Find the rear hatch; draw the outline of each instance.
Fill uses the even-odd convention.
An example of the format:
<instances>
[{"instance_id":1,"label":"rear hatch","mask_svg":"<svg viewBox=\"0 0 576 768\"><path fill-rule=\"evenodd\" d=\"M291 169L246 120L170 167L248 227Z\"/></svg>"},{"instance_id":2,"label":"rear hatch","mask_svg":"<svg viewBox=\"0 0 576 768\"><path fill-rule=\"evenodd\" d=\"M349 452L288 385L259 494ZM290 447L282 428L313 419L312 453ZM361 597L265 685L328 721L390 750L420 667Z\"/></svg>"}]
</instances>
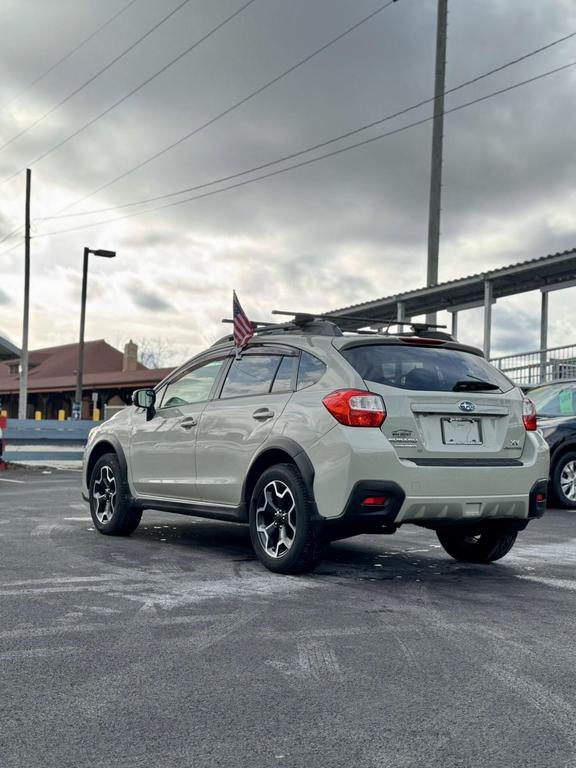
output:
<instances>
[{"instance_id":1,"label":"rear hatch","mask_svg":"<svg viewBox=\"0 0 576 768\"><path fill-rule=\"evenodd\" d=\"M517 460L521 456L526 436L522 415L522 396L513 383L471 348L465 348L453 342L408 337L387 340L350 342L339 350L362 377L370 390L382 396L387 413L382 430L401 458L414 459L422 463L437 463L474 464L483 460Z\"/></svg>"}]
</instances>

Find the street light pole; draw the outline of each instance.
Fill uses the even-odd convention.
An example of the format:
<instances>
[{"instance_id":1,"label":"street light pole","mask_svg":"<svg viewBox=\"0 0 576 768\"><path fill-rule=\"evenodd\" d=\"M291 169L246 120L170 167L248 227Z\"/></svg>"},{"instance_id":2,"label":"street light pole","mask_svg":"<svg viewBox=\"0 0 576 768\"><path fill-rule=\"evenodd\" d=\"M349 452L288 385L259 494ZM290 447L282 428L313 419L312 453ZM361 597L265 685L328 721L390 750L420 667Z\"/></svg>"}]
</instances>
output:
<instances>
[{"instance_id":1,"label":"street light pole","mask_svg":"<svg viewBox=\"0 0 576 768\"><path fill-rule=\"evenodd\" d=\"M91 253L97 256L108 258L112 258L116 256L115 251L99 250L93 250L85 247L83 253L83 268L80 325L80 332L78 354L77 376L75 398L72 416L76 419L82 419L82 399L83 379L84 357L84 345L85 323L87 292L88 264L88 258Z\"/></svg>"}]
</instances>

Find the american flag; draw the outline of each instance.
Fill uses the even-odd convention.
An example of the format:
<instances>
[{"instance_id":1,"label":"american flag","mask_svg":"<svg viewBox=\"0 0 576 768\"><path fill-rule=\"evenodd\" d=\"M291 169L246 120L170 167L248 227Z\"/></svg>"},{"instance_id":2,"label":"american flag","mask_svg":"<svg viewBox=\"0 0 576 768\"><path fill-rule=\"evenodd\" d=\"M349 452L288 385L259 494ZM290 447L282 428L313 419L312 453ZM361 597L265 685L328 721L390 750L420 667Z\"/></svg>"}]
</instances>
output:
<instances>
[{"instance_id":1,"label":"american flag","mask_svg":"<svg viewBox=\"0 0 576 768\"><path fill-rule=\"evenodd\" d=\"M233 291L233 331L235 347L239 350L245 346L252 337L254 333L252 325L241 306L235 291Z\"/></svg>"}]
</instances>

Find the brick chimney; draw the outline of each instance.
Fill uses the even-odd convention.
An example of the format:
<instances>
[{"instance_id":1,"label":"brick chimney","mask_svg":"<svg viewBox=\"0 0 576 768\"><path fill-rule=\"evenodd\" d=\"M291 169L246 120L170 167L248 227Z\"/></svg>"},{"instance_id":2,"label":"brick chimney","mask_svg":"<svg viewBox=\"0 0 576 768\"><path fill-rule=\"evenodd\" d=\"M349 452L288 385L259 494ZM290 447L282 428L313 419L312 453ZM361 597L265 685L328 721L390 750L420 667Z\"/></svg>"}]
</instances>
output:
<instances>
[{"instance_id":1,"label":"brick chimney","mask_svg":"<svg viewBox=\"0 0 576 768\"><path fill-rule=\"evenodd\" d=\"M131 340L125 345L124 350L122 371L133 371L137 370L138 356L138 345Z\"/></svg>"}]
</instances>

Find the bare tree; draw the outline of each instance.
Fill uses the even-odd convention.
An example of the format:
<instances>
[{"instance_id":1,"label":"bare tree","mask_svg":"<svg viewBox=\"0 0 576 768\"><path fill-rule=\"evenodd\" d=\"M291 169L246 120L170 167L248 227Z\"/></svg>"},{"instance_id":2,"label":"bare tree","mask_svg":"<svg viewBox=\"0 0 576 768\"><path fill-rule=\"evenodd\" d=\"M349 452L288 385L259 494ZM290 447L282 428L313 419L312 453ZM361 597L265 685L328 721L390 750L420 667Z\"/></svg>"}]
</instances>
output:
<instances>
[{"instance_id":1,"label":"bare tree","mask_svg":"<svg viewBox=\"0 0 576 768\"><path fill-rule=\"evenodd\" d=\"M167 358L170 357L172 351L167 341L162 338L141 338L135 340L139 347L138 356L139 362L149 368L160 368L165 366Z\"/></svg>"}]
</instances>

